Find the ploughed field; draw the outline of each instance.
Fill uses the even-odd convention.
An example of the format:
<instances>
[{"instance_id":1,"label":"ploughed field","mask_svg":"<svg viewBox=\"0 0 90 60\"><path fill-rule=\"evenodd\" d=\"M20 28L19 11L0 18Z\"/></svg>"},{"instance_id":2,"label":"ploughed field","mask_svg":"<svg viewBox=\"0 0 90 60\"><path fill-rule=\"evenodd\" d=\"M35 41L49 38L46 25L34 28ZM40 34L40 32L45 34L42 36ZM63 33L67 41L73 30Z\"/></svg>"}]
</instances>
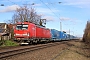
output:
<instances>
[{"instance_id":1,"label":"ploughed field","mask_svg":"<svg viewBox=\"0 0 90 60\"><path fill-rule=\"evenodd\" d=\"M90 51L89 53L90 49L88 46L87 46L82 42L78 40L73 40L75 41L66 41L58 42L43 44L34 45L28 46L23 46L11 47L3 48L1 49L0 47L0 52L3 52L8 51L13 49L14 50L27 48L36 47L34 46L39 47L43 46L43 48L37 48L39 49L34 48L37 50L32 50L22 53L7 57L0 59L3 60L1 59L6 60L4 59L11 60L90 60ZM46 45L49 47L44 46Z\"/></svg>"}]
</instances>

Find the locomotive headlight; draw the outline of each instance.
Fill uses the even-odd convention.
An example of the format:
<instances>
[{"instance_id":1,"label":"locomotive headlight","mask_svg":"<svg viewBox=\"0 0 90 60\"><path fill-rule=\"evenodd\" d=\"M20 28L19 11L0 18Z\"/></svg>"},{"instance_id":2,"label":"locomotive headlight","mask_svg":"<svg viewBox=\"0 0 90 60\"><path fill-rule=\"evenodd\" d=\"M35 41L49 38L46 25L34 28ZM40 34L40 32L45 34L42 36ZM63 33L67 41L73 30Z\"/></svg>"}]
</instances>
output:
<instances>
[{"instance_id":1,"label":"locomotive headlight","mask_svg":"<svg viewBox=\"0 0 90 60\"><path fill-rule=\"evenodd\" d=\"M26 34L21 34L24 36L29 36L29 33L24 33Z\"/></svg>"},{"instance_id":2,"label":"locomotive headlight","mask_svg":"<svg viewBox=\"0 0 90 60\"><path fill-rule=\"evenodd\" d=\"M23 36L27 36L27 32L26 34L22 34Z\"/></svg>"},{"instance_id":3,"label":"locomotive headlight","mask_svg":"<svg viewBox=\"0 0 90 60\"><path fill-rule=\"evenodd\" d=\"M29 36L29 33L27 33L27 36Z\"/></svg>"},{"instance_id":4,"label":"locomotive headlight","mask_svg":"<svg viewBox=\"0 0 90 60\"><path fill-rule=\"evenodd\" d=\"M16 34L18 33L14 34L14 36L19 36L21 34Z\"/></svg>"}]
</instances>

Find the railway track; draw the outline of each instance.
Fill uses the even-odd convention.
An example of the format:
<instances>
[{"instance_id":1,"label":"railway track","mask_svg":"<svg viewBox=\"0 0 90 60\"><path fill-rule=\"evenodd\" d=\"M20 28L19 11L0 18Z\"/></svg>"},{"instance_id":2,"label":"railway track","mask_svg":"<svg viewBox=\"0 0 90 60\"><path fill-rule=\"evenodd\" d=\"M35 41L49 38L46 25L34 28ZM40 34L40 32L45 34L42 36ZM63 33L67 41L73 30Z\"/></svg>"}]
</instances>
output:
<instances>
[{"instance_id":1,"label":"railway track","mask_svg":"<svg viewBox=\"0 0 90 60\"><path fill-rule=\"evenodd\" d=\"M5 59L12 56L24 53L33 51L46 48L58 45L63 44L65 43L63 42L58 42L54 43L44 44L38 46L36 45L32 47L30 47L19 49L10 50L2 52L0 52L0 59L2 59L0 60Z\"/></svg>"}]
</instances>

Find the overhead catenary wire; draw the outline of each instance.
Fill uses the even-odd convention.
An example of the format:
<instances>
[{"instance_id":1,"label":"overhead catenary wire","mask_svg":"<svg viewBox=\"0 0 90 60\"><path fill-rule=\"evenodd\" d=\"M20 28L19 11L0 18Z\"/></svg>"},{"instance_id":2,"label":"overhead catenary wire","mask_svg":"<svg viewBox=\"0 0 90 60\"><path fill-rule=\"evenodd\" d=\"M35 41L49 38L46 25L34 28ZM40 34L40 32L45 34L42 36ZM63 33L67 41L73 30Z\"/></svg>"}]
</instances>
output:
<instances>
[{"instance_id":1,"label":"overhead catenary wire","mask_svg":"<svg viewBox=\"0 0 90 60\"><path fill-rule=\"evenodd\" d=\"M62 31L62 23L60 18L60 14L58 12L59 16L58 15L57 16L59 17L60 22L60 31ZM52 6L52 7L56 8L54 5L54 3L50 3ZM55 2L55 3L59 3L59 4L63 2ZM49 1L50 1L51 0L49 0Z\"/></svg>"},{"instance_id":2,"label":"overhead catenary wire","mask_svg":"<svg viewBox=\"0 0 90 60\"><path fill-rule=\"evenodd\" d=\"M54 6L56 3L60 4L63 2L55 2L55 4L53 3L51 3L52 7L57 8ZM59 12L58 15L60 15ZM47 1L48 1L49 0L47 0Z\"/></svg>"},{"instance_id":3,"label":"overhead catenary wire","mask_svg":"<svg viewBox=\"0 0 90 60\"><path fill-rule=\"evenodd\" d=\"M40 0L51 12L60 20L60 17L57 17L59 16L55 14L50 7L41 0ZM62 26L60 21L60 30L62 31ZM57 2L60 4L62 2Z\"/></svg>"},{"instance_id":4,"label":"overhead catenary wire","mask_svg":"<svg viewBox=\"0 0 90 60\"><path fill-rule=\"evenodd\" d=\"M16 3L9 0L6 0L16 5L19 5L17 4Z\"/></svg>"},{"instance_id":5,"label":"overhead catenary wire","mask_svg":"<svg viewBox=\"0 0 90 60\"><path fill-rule=\"evenodd\" d=\"M60 19L57 14L55 14L51 8L41 0L39 1L44 4L54 15L58 18L59 18L59 21ZM9 0L6 0L16 5L19 5L17 4L16 3ZM61 3L60 1L59 3Z\"/></svg>"},{"instance_id":6,"label":"overhead catenary wire","mask_svg":"<svg viewBox=\"0 0 90 60\"><path fill-rule=\"evenodd\" d=\"M50 7L41 0L39 1L44 4L54 15L60 19L58 16L58 15L55 14ZM9 0L6 0L16 5L19 5L17 4L16 3ZM61 2L60 1L60 3L61 3Z\"/></svg>"},{"instance_id":7,"label":"overhead catenary wire","mask_svg":"<svg viewBox=\"0 0 90 60\"><path fill-rule=\"evenodd\" d=\"M58 16L58 15L55 14L50 7L41 0L40 0L41 2L42 3L53 13L56 17L60 19Z\"/></svg>"}]
</instances>

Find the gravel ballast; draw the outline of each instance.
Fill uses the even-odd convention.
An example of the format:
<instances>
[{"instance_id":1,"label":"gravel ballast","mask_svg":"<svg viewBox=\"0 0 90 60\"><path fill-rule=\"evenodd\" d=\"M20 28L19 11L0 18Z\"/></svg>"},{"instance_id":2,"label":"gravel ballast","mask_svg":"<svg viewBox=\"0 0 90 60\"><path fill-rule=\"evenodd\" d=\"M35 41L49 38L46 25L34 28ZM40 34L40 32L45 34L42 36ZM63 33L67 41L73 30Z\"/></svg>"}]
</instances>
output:
<instances>
[{"instance_id":1,"label":"gravel ballast","mask_svg":"<svg viewBox=\"0 0 90 60\"><path fill-rule=\"evenodd\" d=\"M67 42L70 44L73 44L73 46L70 46L64 43L65 44L62 44L55 46L42 49L40 49L38 50L25 53L14 56L11 57L6 60L84 60L82 59L86 60L90 60L90 57L85 57L88 56L86 53L87 52L83 52L87 50L85 49L81 49L84 48L85 48L83 43L78 41L79 42L72 41ZM87 49L89 51L87 53L89 53L90 49ZM82 55L85 54L86 56Z\"/></svg>"}]
</instances>

